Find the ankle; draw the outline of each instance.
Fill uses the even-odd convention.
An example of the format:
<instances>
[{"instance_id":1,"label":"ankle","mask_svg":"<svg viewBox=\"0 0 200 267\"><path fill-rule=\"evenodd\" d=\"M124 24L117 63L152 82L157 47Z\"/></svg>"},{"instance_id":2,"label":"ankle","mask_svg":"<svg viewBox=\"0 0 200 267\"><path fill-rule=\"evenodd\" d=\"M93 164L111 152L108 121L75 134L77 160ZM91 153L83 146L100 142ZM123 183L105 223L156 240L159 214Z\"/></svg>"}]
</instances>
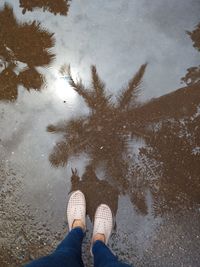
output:
<instances>
[{"instance_id":1,"label":"ankle","mask_svg":"<svg viewBox=\"0 0 200 267\"><path fill-rule=\"evenodd\" d=\"M94 235L92 243L93 242L94 243L96 241L100 241L104 243L105 243L105 235L103 234L97 234L95 235Z\"/></svg>"},{"instance_id":2,"label":"ankle","mask_svg":"<svg viewBox=\"0 0 200 267\"><path fill-rule=\"evenodd\" d=\"M72 229L79 227L83 230L85 230L85 226L83 222L80 220L74 220L72 227Z\"/></svg>"}]
</instances>

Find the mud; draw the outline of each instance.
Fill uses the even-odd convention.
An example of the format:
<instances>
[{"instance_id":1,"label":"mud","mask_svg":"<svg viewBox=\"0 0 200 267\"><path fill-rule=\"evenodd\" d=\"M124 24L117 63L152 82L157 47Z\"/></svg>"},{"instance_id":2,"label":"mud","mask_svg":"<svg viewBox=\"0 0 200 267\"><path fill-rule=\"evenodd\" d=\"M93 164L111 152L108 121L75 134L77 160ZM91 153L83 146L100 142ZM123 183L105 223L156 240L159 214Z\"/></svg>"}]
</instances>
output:
<instances>
[{"instance_id":1,"label":"mud","mask_svg":"<svg viewBox=\"0 0 200 267\"><path fill-rule=\"evenodd\" d=\"M10 0L0 2L0 215L0 266L21 266L31 260L51 252L67 233L66 206L69 193L80 188L85 194L87 202L87 224L88 228L83 246L83 259L87 267L93 265L89 252L93 218L96 207L103 202L111 206L115 219L115 224L109 245L119 258L136 266L199 266L200 256L200 78L199 63L200 39L199 2L194 0L175 3L171 1L154 1L151 6L146 0L139 1L110 1L100 5L100 1L39 1Z\"/></svg>"}]
</instances>

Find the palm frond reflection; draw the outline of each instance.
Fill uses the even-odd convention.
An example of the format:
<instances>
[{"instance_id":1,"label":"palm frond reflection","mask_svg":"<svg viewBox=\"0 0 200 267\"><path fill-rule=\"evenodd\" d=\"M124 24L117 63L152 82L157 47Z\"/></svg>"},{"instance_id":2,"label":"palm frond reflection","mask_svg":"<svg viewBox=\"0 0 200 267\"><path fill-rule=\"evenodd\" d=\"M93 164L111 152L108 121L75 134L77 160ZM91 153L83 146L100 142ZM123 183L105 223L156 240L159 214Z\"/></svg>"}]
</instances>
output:
<instances>
[{"instance_id":1,"label":"palm frond reflection","mask_svg":"<svg viewBox=\"0 0 200 267\"><path fill-rule=\"evenodd\" d=\"M40 66L43 67L48 66L52 61L55 55L48 51L54 46L54 40L53 35L41 27L40 23L34 21L31 23L19 23L15 17L12 9L9 5L5 4L3 9L0 10L0 38L2 41L0 44L0 61L1 65L0 80L0 100L6 100L15 101L18 95L17 88L21 83L28 91L31 89L40 90L45 80L44 76L36 68Z\"/></svg>"},{"instance_id":2,"label":"palm frond reflection","mask_svg":"<svg viewBox=\"0 0 200 267\"><path fill-rule=\"evenodd\" d=\"M28 11L32 11L38 8L42 8L45 13L46 10L54 14L54 15L58 14L67 16L66 15L68 14L70 3L69 5L70 0L31 0L20 0L20 7L23 8L22 13L24 14Z\"/></svg>"}]
</instances>

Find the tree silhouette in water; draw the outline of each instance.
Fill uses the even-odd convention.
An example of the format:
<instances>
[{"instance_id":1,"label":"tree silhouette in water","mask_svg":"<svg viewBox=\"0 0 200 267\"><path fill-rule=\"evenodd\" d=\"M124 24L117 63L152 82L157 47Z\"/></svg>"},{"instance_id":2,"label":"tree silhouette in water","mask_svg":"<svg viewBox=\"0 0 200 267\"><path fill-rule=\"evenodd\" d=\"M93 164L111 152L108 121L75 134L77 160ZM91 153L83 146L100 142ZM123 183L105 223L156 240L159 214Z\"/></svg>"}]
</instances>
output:
<instances>
[{"instance_id":1,"label":"tree silhouette in water","mask_svg":"<svg viewBox=\"0 0 200 267\"><path fill-rule=\"evenodd\" d=\"M191 118L186 118L181 121L173 120L175 121L164 121L160 126L159 130L156 130L149 141L147 146L140 151L141 155L146 157L148 166L151 166L157 175L157 180L154 174L154 182L150 184L150 189L152 193L154 201L154 211L156 215L163 215L164 212L174 210L179 211L185 207L189 208L200 203L200 179L199 175L200 171L200 115L197 114Z\"/></svg>"},{"instance_id":2,"label":"tree silhouette in water","mask_svg":"<svg viewBox=\"0 0 200 267\"><path fill-rule=\"evenodd\" d=\"M91 73L92 79L91 90L85 88L81 80L75 82L72 77L70 69L62 68L62 73L67 72L69 83L74 89L84 100L90 110L89 116L83 117L69 121L65 123L61 123L55 126L50 124L47 131L54 133L62 133L63 137L55 146L53 151L49 158L51 163L57 167L66 165L69 158L82 152L86 152L91 158L90 166L94 169L100 165L105 165L107 181L121 193L128 193L132 201L141 213L146 213L147 209L143 192L138 190L134 195L134 189L131 185L132 183L126 177L128 173L129 165L127 161L127 152L129 148L129 141L134 136L139 137L148 138L148 132L142 123L130 116L128 112L139 106L137 99L142 79L147 65L143 64L118 97L118 101L115 105L111 100L111 96L106 95L105 85L101 80L98 74L95 66L91 66Z\"/></svg>"},{"instance_id":3,"label":"tree silhouette in water","mask_svg":"<svg viewBox=\"0 0 200 267\"><path fill-rule=\"evenodd\" d=\"M50 64L54 56L49 50L54 44L53 34L51 34L46 30L41 28L41 25L35 21L31 23L19 23L16 19L13 13L13 9L6 4L0 12L0 37L1 41L0 46L0 66L2 70L0 74L0 100L5 100L16 101L18 94L17 88L21 83L28 91L31 89L40 90L44 81L44 77L35 67L46 66Z\"/></svg>"},{"instance_id":4,"label":"tree silhouette in water","mask_svg":"<svg viewBox=\"0 0 200 267\"><path fill-rule=\"evenodd\" d=\"M42 11L46 11L46 10L54 14L54 15L58 14L62 15L66 15L68 14L69 6L69 0L35 0L20 0L20 7L23 8L22 13L25 14L27 10L28 11L33 11L34 9L41 8L44 10Z\"/></svg>"},{"instance_id":5,"label":"tree silhouette in water","mask_svg":"<svg viewBox=\"0 0 200 267\"><path fill-rule=\"evenodd\" d=\"M170 94L174 99L178 105L172 102L178 111L174 119L166 119L160 123L151 136L147 141L147 147L141 149L140 153L141 157L146 159L146 166L147 166L153 170L149 175L154 182L150 183L150 187L154 200L154 208L155 214L162 215L164 212L174 210L178 211L191 208L200 204L200 118L200 71L199 67L193 67L188 69L186 76L182 80L188 85L187 87ZM194 31L188 33L193 42L193 46L200 52L200 23ZM181 101L181 105L185 112L180 112L180 99ZM176 93L178 97L175 96Z\"/></svg>"}]
</instances>

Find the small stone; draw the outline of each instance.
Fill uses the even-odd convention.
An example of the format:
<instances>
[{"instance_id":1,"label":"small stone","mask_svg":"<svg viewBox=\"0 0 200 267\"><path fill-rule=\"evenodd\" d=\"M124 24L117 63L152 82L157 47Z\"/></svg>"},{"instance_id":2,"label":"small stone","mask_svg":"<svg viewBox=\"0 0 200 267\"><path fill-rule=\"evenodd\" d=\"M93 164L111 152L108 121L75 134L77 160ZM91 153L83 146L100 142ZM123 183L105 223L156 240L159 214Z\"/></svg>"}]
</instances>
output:
<instances>
[{"instance_id":1,"label":"small stone","mask_svg":"<svg viewBox=\"0 0 200 267\"><path fill-rule=\"evenodd\" d=\"M31 254L30 253L29 258L30 260L34 260L36 258Z\"/></svg>"}]
</instances>

